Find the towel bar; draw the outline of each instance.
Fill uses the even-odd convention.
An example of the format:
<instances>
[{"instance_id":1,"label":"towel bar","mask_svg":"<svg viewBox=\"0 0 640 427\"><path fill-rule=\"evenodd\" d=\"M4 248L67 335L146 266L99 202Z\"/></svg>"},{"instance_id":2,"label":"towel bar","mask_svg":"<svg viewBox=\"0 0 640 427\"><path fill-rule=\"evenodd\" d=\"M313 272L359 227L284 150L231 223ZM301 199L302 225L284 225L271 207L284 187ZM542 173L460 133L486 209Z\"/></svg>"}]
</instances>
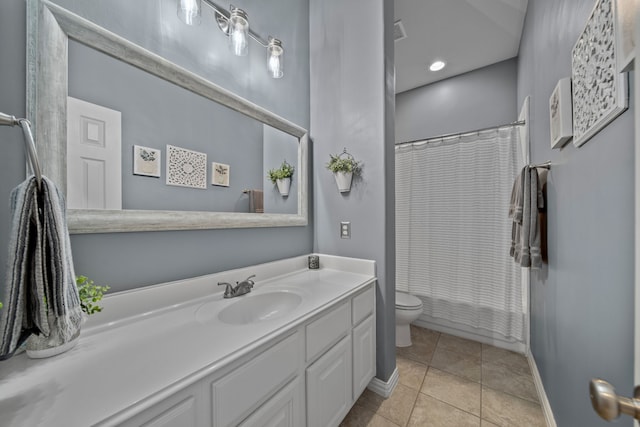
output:
<instances>
[{"instance_id":1,"label":"towel bar","mask_svg":"<svg viewBox=\"0 0 640 427\"><path fill-rule=\"evenodd\" d=\"M539 168L550 169L551 167L551 161L547 161L545 162L540 164L532 165L528 165L530 169L531 168Z\"/></svg>"},{"instance_id":2,"label":"towel bar","mask_svg":"<svg viewBox=\"0 0 640 427\"><path fill-rule=\"evenodd\" d=\"M6 114L0 112L0 125L5 126L14 126L18 125L21 126L23 133L25 148L27 152L31 168L37 180L38 190L41 186L42 176L34 141L30 123L28 120L23 118L19 119L14 116Z\"/></svg>"}]
</instances>

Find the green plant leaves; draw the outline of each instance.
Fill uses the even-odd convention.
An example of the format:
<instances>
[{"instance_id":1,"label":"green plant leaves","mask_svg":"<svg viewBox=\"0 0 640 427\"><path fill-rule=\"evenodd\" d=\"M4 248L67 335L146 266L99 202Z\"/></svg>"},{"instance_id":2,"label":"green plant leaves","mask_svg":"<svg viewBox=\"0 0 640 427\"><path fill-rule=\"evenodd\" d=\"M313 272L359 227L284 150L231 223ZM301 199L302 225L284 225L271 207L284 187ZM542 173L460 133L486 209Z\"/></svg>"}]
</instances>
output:
<instances>
[{"instance_id":1,"label":"green plant leaves","mask_svg":"<svg viewBox=\"0 0 640 427\"><path fill-rule=\"evenodd\" d=\"M81 307L84 312L89 315L102 311L102 307L96 304L98 302L103 299L103 294L109 290L110 286L103 286L95 285L93 280L90 280L87 276L76 276L76 283L78 290L81 303Z\"/></svg>"},{"instance_id":2,"label":"green plant leaves","mask_svg":"<svg viewBox=\"0 0 640 427\"><path fill-rule=\"evenodd\" d=\"M279 168L269 170L267 176L274 185L278 179L289 178L293 176L295 168L291 165L290 165L285 159Z\"/></svg>"}]
</instances>

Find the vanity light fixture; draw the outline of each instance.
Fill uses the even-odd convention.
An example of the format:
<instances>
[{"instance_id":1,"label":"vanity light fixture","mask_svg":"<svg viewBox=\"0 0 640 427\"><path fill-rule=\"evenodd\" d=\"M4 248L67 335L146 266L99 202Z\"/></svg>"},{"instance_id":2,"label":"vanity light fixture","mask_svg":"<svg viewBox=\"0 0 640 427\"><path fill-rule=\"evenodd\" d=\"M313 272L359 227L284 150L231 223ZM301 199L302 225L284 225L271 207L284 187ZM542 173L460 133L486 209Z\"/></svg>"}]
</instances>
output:
<instances>
[{"instance_id":1,"label":"vanity light fixture","mask_svg":"<svg viewBox=\"0 0 640 427\"><path fill-rule=\"evenodd\" d=\"M446 63L440 60L436 60L429 66L430 71L434 72L442 70L445 67Z\"/></svg>"},{"instance_id":2,"label":"vanity light fixture","mask_svg":"<svg viewBox=\"0 0 640 427\"><path fill-rule=\"evenodd\" d=\"M178 0L177 10L177 14L180 20L188 25L199 25L201 21L201 0Z\"/></svg>"},{"instance_id":3,"label":"vanity light fixture","mask_svg":"<svg viewBox=\"0 0 640 427\"><path fill-rule=\"evenodd\" d=\"M269 41L267 49L267 59L268 69L270 73L273 78L281 78L283 75L283 57L284 51L280 40L269 36Z\"/></svg>"},{"instance_id":4,"label":"vanity light fixture","mask_svg":"<svg viewBox=\"0 0 640 427\"><path fill-rule=\"evenodd\" d=\"M249 24L248 15L244 10L235 7L231 4L229 12L217 5L211 0L178 0L178 6L177 13L181 21L188 25L199 25L201 20L201 7L202 1L214 11L216 22L219 28L228 38L230 50L237 56L244 56L248 55L249 37L267 50L267 69L272 78L279 78L283 77L283 68L284 51L281 40L269 36L267 42L260 36L251 30Z\"/></svg>"}]
</instances>

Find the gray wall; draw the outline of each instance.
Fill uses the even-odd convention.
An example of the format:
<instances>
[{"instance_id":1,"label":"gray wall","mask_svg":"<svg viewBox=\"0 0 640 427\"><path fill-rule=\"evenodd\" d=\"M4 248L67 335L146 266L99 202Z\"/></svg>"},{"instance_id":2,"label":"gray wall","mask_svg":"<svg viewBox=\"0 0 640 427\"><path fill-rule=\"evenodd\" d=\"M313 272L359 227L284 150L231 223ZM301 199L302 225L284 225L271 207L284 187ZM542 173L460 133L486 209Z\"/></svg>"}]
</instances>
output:
<instances>
[{"instance_id":1,"label":"gray wall","mask_svg":"<svg viewBox=\"0 0 640 427\"><path fill-rule=\"evenodd\" d=\"M517 72L517 62L515 58L401 93L396 96L396 142L402 142L451 133L483 128L511 122L517 119L519 108L516 104Z\"/></svg>"},{"instance_id":2,"label":"gray wall","mask_svg":"<svg viewBox=\"0 0 640 427\"><path fill-rule=\"evenodd\" d=\"M227 51L226 45L221 48L209 40L220 35L213 26L186 27L177 19L175 1L164 0L160 2L151 1L129 9L142 13L142 18L116 11L116 6L130 4L126 1L100 2L60 1L64 5L76 2L79 8L90 4L103 10L96 16L118 18L114 22L118 29L138 32L142 41L173 54L186 64L192 60L194 66L211 65L205 72L211 80L304 127L309 128L308 2L296 0L280 0L276 3L244 2L235 5L246 7L255 29L261 33L282 35L287 51L285 77L278 81L263 77L266 53L252 44L251 55L238 61ZM311 252L313 245L313 223L306 227L292 227L257 229L133 233L71 236L77 274L87 275L102 284L111 285L113 291L235 268ZM25 116L25 1L2 1L0 8L0 111ZM7 242L9 230L8 198L10 190L24 179L24 158L21 134L17 129L0 128L3 153L0 157L0 203L4 200L5 209L0 209L0 242ZM6 249L0 248L0 277L5 277ZM186 34L198 35L188 43L175 38ZM192 49L200 50L197 56ZM210 30L216 34L206 34Z\"/></svg>"},{"instance_id":3,"label":"gray wall","mask_svg":"<svg viewBox=\"0 0 640 427\"><path fill-rule=\"evenodd\" d=\"M531 94L531 157L533 162L553 161L547 188L547 206L549 262L542 270L531 274L531 342L532 350L559 427L611 425L599 418L592 409L589 401L588 382L592 377L601 377L613 382L621 395L633 395L634 243L633 237L634 221L634 143L633 106L579 149L570 143L561 150L550 150L548 99L558 80L571 74L571 50L584 27L595 1L579 0L537 0L529 2L518 65L518 103ZM619 419L618 425L632 426L631 418Z\"/></svg>"},{"instance_id":4,"label":"gray wall","mask_svg":"<svg viewBox=\"0 0 640 427\"><path fill-rule=\"evenodd\" d=\"M395 263L394 212L393 102L394 86L392 30L393 22L393 4L391 0L357 0L346 2L338 0L310 0L311 136L313 140L315 205L315 248L318 252L376 260L378 285L377 302L377 338L378 342L377 377L387 381L395 367ZM364 162L363 178L355 182L350 193L339 193L333 176L325 167L330 155L340 153L344 147L359 160ZM341 239L339 233L339 221L351 221L352 239ZM358 25L353 25L353 16L358 16Z\"/></svg>"}]
</instances>

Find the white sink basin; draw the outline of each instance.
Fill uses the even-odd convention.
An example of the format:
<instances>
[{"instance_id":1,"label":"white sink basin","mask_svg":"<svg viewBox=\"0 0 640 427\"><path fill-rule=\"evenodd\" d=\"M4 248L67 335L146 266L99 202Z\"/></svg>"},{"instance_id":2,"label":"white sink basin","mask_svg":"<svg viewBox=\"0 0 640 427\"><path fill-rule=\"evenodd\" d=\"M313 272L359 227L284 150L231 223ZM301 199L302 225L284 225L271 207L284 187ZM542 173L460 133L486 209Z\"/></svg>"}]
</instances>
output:
<instances>
[{"instance_id":1,"label":"white sink basin","mask_svg":"<svg viewBox=\"0 0 640 427\"><path fill-rule=\"evenodd\" d=\"M238 297L238 301L220 311L218 318L221 322L234 325L240 325L271 320L278 318L289 313L299 306L302 301L302 297L296 293L284 291L274 291L266 293L253 295L249 294L244 296Z\"/></svg>"}]
</instances>

